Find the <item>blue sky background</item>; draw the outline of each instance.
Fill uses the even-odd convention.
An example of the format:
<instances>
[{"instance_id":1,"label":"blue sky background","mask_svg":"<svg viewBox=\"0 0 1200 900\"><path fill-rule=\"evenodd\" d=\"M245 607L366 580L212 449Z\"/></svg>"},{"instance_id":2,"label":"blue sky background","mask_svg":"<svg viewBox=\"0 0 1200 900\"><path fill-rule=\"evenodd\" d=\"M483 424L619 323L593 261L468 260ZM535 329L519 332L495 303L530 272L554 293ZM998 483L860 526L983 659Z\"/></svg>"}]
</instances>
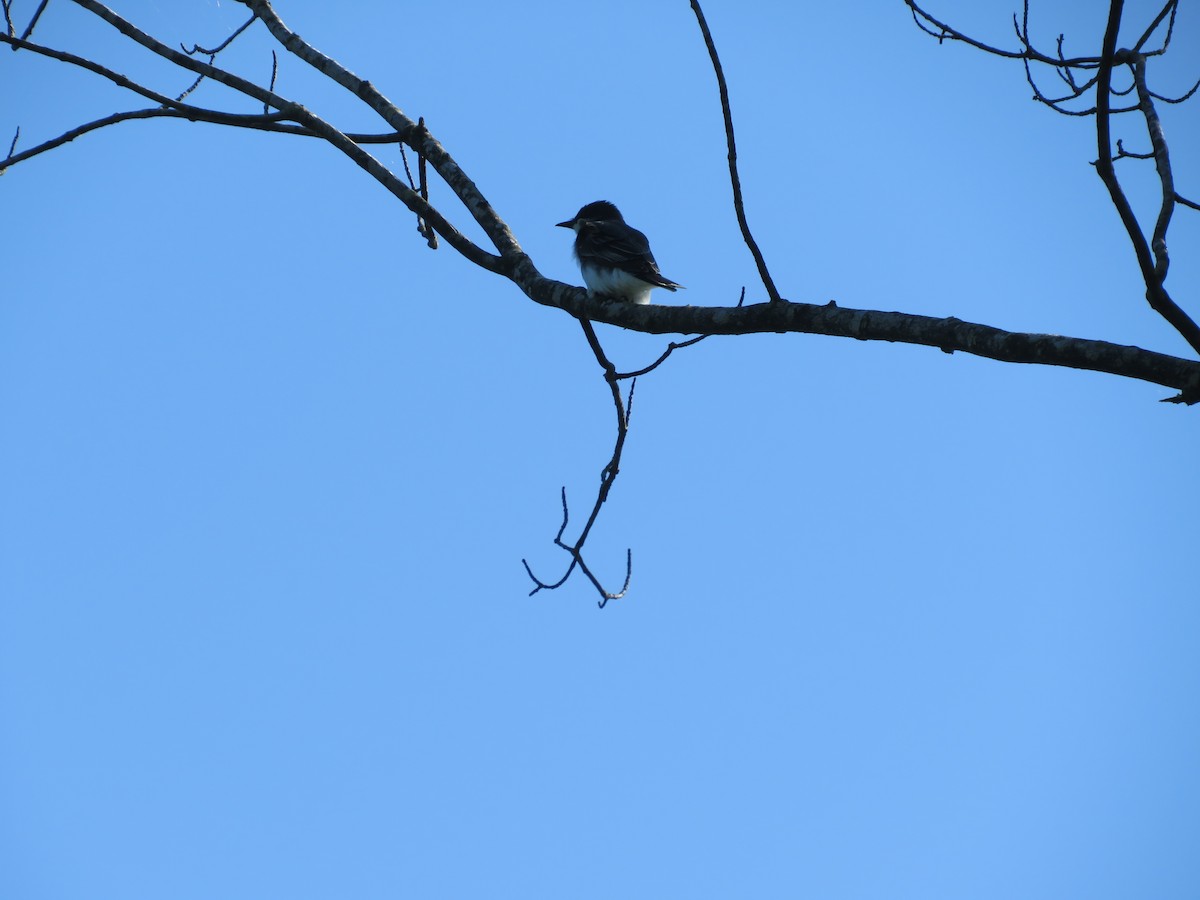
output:
<instances>
[{"instance_id":1,"label":"blue sky background","mask_svg":"<svg viewBox=\"0 0 1200 900\"><path fill-rule=\"evenodd\" d=\"M614 586L633 547L631 593L601 612L584 581L530 598L521 557L554 578L561 485L581 516L612 446L612 401L575 322L415 235L413 217L353 165L316 141L151 121L94 133L4 175L0 370L0 896L15 900L390 897L1194 898L1200 890L1200 610L1196 585L1197 411L1158 402L1169 390L1089 372L1008 365L928 349L797 335L709 339L640 382L623 470L588 549L592 566ZM1112 340L1187 356L1187 347L1147 307L1131 250L1094 169L1092 121L1061 118L1030 101L1020 67L921 36L902 4L710 3L706 8L731 86L749 217L784 296ZM546 275L579 283L561 221L590 199L610 198L651 238L663 272L689 289L663 300L713 306L763 298L731 210L720 112L706 52L686 2L386 4L278 0L284 21L427 123L484 191ZM40 59L0 52L0 126L31 144L136 102L108 85ZM35 36L176 92L188 82L64 2L52 3ZM167 42L216 44L245 17L229 0L145 1L115 7ZM348 130L376 128L367 111L285 54L277 88ZM1042 1L1033 6L1034 32L1047 48L1065 31L1068 53L1094 53L1105 23L1096 3ZM1181 209L1171 231L1173 296L1200 315L1200 216ZM1200 73L1200 18L1185 4L1173 53L1150 69L1159 90L1182 93ZM1181 192L1199 195L1197 103L1163 110ZM1009 3L930 5L985 39L1012 45ZM601 338L623 369L647 364L668 340L601 327ZM266 78L271 47L256 27L220 59L244 76ZM1152 213L1157 189L1148 164L1121 165L1140 212ZM250 112L254 106L207 84L195 101ZM1128 2L1128 33L1140 32L1157 5ZM439 184L433 199L464 228L474 228ZM1129 118L1119 133L1141 150L1145 131Z\"/></svg>"}]
</instances>

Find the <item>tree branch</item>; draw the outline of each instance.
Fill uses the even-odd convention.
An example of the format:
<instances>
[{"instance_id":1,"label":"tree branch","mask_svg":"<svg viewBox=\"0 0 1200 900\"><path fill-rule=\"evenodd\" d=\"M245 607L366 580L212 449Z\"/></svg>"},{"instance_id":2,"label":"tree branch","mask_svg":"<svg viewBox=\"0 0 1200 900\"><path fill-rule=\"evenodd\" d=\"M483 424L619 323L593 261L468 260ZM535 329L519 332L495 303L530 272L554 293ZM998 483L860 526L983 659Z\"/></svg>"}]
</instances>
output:
<instances>
[{"instance_id":1,"label":"tree branch","mask_svg":"<svg viewBox=\"0 0 1200 900\"><path fill-rule=\"evenodd\" d=\"M773 303L781 302L781 298L770 274L763 256L751 233L745 211L737 165L737 156L732 116L727 86L714 42L698 0L689 0L702 32L717 79L728 147L728 159L735 211L744 240L751 252L769 298Z\"/></svg>"},{"instance_id":2,"label":"tree branch","mask_svg":"<svg viewBox=\"0 0 1200 900\"><path fill-rule=\"evenodd\" d=\"M1007 51L971 39L929 15L912 0L905 0L921 30L940 39L961 40L996 56L1023 59L1026 80L1034 92L1034 98L1059 113L1071 116L1095 115L1098 152L1094 164L1129 237L1145 284L1147 302L1200 354L1200 327L1170 296L1164 285L1169 265L1166 237L1176 200L1167 142L1153 101L1157 96L1146 85L1145 58L1163 53L1170 43L1178 0L1168 0L1139 38L1134 51L1116 50L1123 9L1123 0L1111 0L1100 57L1063 58L1061 34L1058 41L1058 58L1049 57L1034 48L1029 35L1029 0L1024 0L1021 21L1014 14L1013 26L1022 48L1020 52ZM1119 143L1116 155L1112 153L1111 116L1140 110L1146 122L1162 190L1159 213L1150 239L1148 240L1120 184L1113 162L1118 159L1142 156L1125 150ZM1038 87L1029 62L1042 62L1054 67L1071 90L1063 97L1046 96ZM1129 66L1133 79L1128 89L1116 90L1112 84L1112 72L1116 65ZM1082 110L1070 110L1060 104L1082 97L1094 84L1096 105ZM1143 53L1141 49L1166 18L1169 24L1160 49ZM1113 109L1111 96L1123 96L1136 90L1138 105ZM1095 71L1095 75L1080 83L1071 70Z\"/></svg>"},{"instance_id":3,"label":"tree branch","mask_svg":"<svg viewBox=\"0 0 1200 900\"><path fill-rule=\"evenodd\" d=\"M355 95L397 131L404 135L406 143L426 158L471 214L505 261L514 262L526 256L510 230L478 188L428 130L415 123L369 82L359 78L336 61L315 49L287 27L275 12L268 0L237 0L251 9L283 47Z\"/></svg>"},{"instance_id":4,"label":"tree branch","mask_svg":"<svg viewBox=\"0 0 1200 900\"><path fill-rule=\"evenodd\" d=\"M602 609L609 600L618 599L626 594L631 578L631 550L627 549L626 575L623 587L617 592L608 592L588 566L582 554L583 547L618 474L625 441L627 434L635 381L631 383L628 401L623 403L618 382L620 378L613 364L607 357L590 321L585 318L579 320L589 345L601 367L611 392L616 414L617 434L614 449L609 461L602 470L600 487L589 517L574 544L568 545L562 540L569 518L565 486L562 491L563 521L554 540L555 544L572 556L567 570L557 582L547 583L537 577L526 559L521 560L535 586L530 592L530 597L542 590L554 590L564 585L574 568L578 567L601 595L599 605Z\"/></svg>"},{"instance_id":5,"label":"tree branch","mask_svg":"<svg viewBox=\"0 0 1200 900\"><path fill-rule=\"evenodd\" d=\"M88 10L146 49L183 68L211 79L279 111L340 150L371 175L414 212L423 217L466 258L489 271L499 273L506 267L500 258L483 250L463 235L434 208L346 135L298 104L208 63L195 59L156 40L96 0L72 0L78 5ZM120 85L171 107L182 108L178 101L147 89L128 79L87 60L47 48L38 48L41 52L96 72ZM417 137L425 143L432 140L427 131ZM15 39L0 35L0 40L13 44ZM410 137L402 131L402 140Z\"/></svg>"},{"instance_id":6,"label":"tree branch","mask_svg":"<svg viewBox=\"0 0 1200 900\"><path fill-rule=\"evenodd\" d=\"M1168 198L1164 192L1164 210L1158 219L1163 233L1155 235L1160 251L1161 270L1156 259L1117 177L1112 158L1110 95L1113 66L1118 63L1136 65L1140 57L1125 53L1117 54L1116 45L1123 9L1123 0L1111 0L1108 20L1102 46L1101 65L1098 75L1096 93L1097 100L1096 123L1098 157L1094 165L1107 190L1130 239L1146 286L1146 298L1152 308L1171 324L1196 351L1200 353L1200 327L1170 297L1163 283L1166 273L1165 232L1174 200L1173 187ZM1169 179L1169 162L1166 158L1161 126L1155 127L1156 116L1151 102L1146 98L1148 105L1147 122L1160 177L1165 171Z\"/></svg>"},{"instance_id":7,"label":"tree branch","mask_svg":"<svg viewBox=\"0 0 1200 900\"><path fill-rule=\"evenodd\" d=\"M1005 362L1057 366L1100 372L1149 382L1177 389L1188 404L1200 401L1200 361L1184 359L1132 346L1059 335L1013 332L982 324L905 313L790 302L780 304L762 303L741 307L699 307L637 306L589 296L586 291L522 270L516 279L527 295L537 302L566 310L574 316L645 333L736 334L793 332L936 347L948 353L961 352Z\"/></svg>"}]
</instances>

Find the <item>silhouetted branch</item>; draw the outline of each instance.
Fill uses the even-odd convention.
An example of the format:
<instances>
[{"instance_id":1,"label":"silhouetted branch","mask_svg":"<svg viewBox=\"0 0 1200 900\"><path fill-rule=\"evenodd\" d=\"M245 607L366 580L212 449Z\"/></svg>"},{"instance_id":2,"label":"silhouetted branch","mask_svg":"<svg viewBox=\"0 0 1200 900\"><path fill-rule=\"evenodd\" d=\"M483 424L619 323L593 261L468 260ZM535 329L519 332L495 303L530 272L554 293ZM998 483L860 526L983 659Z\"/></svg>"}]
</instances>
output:
<instances>
[{"instance_id":1,"label":"silhouetted branch","mask_svg":"<svg viewBox=\"0 0 1200 900\"><path fill-rule=\"evenodd\" d=\"M1094 163L1131 241L1146 287L1146 301L1200 353L1200 327L1170 296L1164 285L1169 266L1166 238L1176 199L1168 148L1153 100L1164 99L1147 87L1146 58L1163 53L1170 44L1178 0L1168 0L1142 34L1133 51L1117 49L1116 43L1123 12L1123 0L1110 0L1109 14L1100 57L1063 58L1063 35L1057 39L1057 59L1048 58L1033 47L1029 34L1029 1L1024 1L1022 18L1013 17L1014 30L1023 50L1016 54L968 39L923 11L913 0L905 0L921 30L940 38L947 35L999 56L1022 58L1026 80L1034 92L1034 98L1059 113L1071 116L1096 115L1098 155ZM1161 186L1161 207L1148 240L1117 178L1114 161L1125 158L1154 159ZM1126 151L1119 140L1116 154L1112 151L1111 116L1135 111L1141 112L1151 141L1151 153L1143 154ZM1046 96L1037 85L1030 64L1032 60L1052 65L1071 90L1063 97ZM1096 105L1082 110L1066 109L1063 104L1080 98L1094 88ZM1142 53L1141 49L1166 20L1168 24L1161 48ZM1113 88L1113 70L1118 66L1130 69L1132 83L1126 88ZM1138 104L1113 109L1110 97L1136 93ZM1073 70L1089 71L1094 68L1096 72L1085 81L1076 80ZM1181 101L1191 97L1200 86L1200 81L1182 97L1164 101ZM926 26L926 22L937 26L937 33Z\"/></svg>"},{"instance_id":2,"label":"silhouetted branch","mask_svg":"<svg viewBox=\"0 0 1200 900\"><path fill-rule=\"evenodd\" d=\"M627 591L631 577L631 550L627 548L626 575L623 586L619 592L608 592L587 565L582 553L584 545L618 474L629 423L629 410L632 406L633 388L631 384L628 403L622 401L616 369L605 353L590 321L580 319L588 344L602 368L614 402L617 424L617 436L612 456L601 472L599 490L589 517L573 544L568 544L562 540L568 521L568 511L565 486L562 491L563 521L553 542L572 556L567 570L557 582L546 583L535 576L527 560L521 561L535 586L529 596L545 589L553 590L565 584L573 569L578 567L601 595L599 605L602 609L609 600L622 598Z\"/></svg>"},{"instance_id":3,"label":"silhouetted branch","mask_svg":"<svg viewBox=\"0 0 1200 900\"><path fill-rule=\"evenodd\" d=\"M1116 143L1117 152L1112 158L1114 162L1121 159L1128 159L1145 160L1154 158L1153 152L1141 153L1126 150L1121 139L1118 139Z\"/></svg>"},{"instance_id":4,"label":"silhouetted branch","mask_svg":"<svg viewBox=\"0 0 1200 900\"><path fill-rule=\"evenodd\" d=\"M1196 210L1200 211L1200 204L1190 200L1176 193L1175 198L1176 202Z\"/></svg>"},{"instance_id":5,"label":"silhouetted branch","mask_svg":"<svg viewBox=\"0 0 1200 900\"><path fill-rule=\"evenodd\" d=\"M717 79L727 140L729 168L736 216L745 242L751 251L768 296L772 302L780 302L781 298L769 272L764 258L751 233L745 211L737 165L736 145L727 85L714 42L698 0L691 0L691 5L702 32Z\"/></svg>"},{"instance_id":6,"label":"silhouetted branch","mask_svg":"<svg viewBox=\"0 0 1200 900\"><path fill-rule=\"evenodd\" d=\"M1143 53L1143 47L1160 25L1165 17L1169 15L1170 19L1163 44L1158 50L1146 52L1146 56L1160 55L1166 51L1172 36L1178 4L1178 0L1169 0L1146 29L1131 50L1135 53Z\"/></svg>"},{"instance_id":7,"label":"silhouetted branch","mask_svg":"<svg viewBox=\"0 0 1200 900\"><path fill-rule=\"evenodd\" d=\"M12 154L0 164L0 173L11 166L70 142L83 135L101 128L128 121L157 118L172 118L208 122L216 124L270 131L284 131L276 126L284 116L281 112L270 116L229 114L212 111L200 111L193 108L181 109L156 108L137 110L118 113L76 127L54 138L18 154Z\"/></svg>"},{"instance_id":8,"label":"silhouetted branch","mask_svg":"<svg viewBox=\"0 0 1200 900\"><path fill-rule=\"evenodd\" d=\"M1151 97L1172 105L1176 105L1185 102L1195 95L1200 86L1200 79L1198 79L1188 91L1177 97L1169 97L1153 92L1149 92Z\"/></svg>"},{"instance_id":9,"label":"silhouetted branch","mask_svg":"<svg viewBox=\"0 0 1200 900\"><path fill-rule=\"evenodd\" d=\"M1151 249L1155 258L1154 277L1155 283L1161 285L1166 278L1169 264L1166 242L1166 235L1175 205L1175 193L1169 153L1162 126L1150 92L1146 85L1145 57L1137 57L1133 63L1134 81L1139 99L1139 105L1146 121L1156 167L1162 190L1160 209L1151 238Z\"/></svg>"},{"instance_id":10,"label":"silhouetted branch","mask_svg":"<svg viewBox=\"0 0 1200 900\"><path fill-rule=\"evenodd\" d=\"M1164 201L1155 230L1152 249L1120 184L1113 165L1109 100L1112 71L1114 64L1132 64L1136 84L1144 79L1144 57L1115 50L1123 9L1123 0L1111 0L1102 50L1102 61L1097 84L1097 134L1098 156L1095 165L1131 241L1146 287L1146 298L1152 308L1171 324L1196 351L1200 352L1200 328L1170 297L1164 286L1168 262L1166 254L1165 235L1174 199L1171 175L1160 123L1149 98L1139 95L1140 107L1146 118L1159 175L1168 179L1164 186Z\"/></svg>"},{"instance_id":11,"label":"silhouetted branch","mask_svg":"<svg viewBox=\"0 0 1200 900\"><path fill-rule=\"evenodd\" d=\"M29 24L21 36L21 40L28 40L31 36L41 16L45 10L48 4L48 0L41 0L30 21Z\"/></svg>"},{"instance_id":12,"label":"silhouetted branch","mask_svg":"<svg viewBox=\"0 0 1200 900\"><path fill-rule=\"evenodd\" d=\"M630 379L635 379L653 371L665 362L675 350L682 349L698 343L711 335L705 334L680 342L670 342L664 352L651 364L641 369L627 373L621 373L616 375L617 380ZM745 287L743 287L736 308L743 307L745 298ZM632 386L629 403L632 404Z\"/></svg>"},{"instance_id":13,"label":"silhouetted branch","mask_svg":"<svg viewBox=\"0 0 1200 900\"><path fill-rule=\"evenodd\" d=\"M1024 58L1027 50L1019 51L1010 51L984 43L968 36L954 29L927 13L912 0L906 0L906 4L909 8L915 23L922 31L934 37L941 43L948 40L964 43L991 54L1008 58ZM936 31L924 24L927 23L937 29Z\"/></svg>"},{"instance_id":14,"label":"silhouetted branch","mask_svg":"<svg viewBox=\"0 0 1200 900\"><path fill-rule=\"evenodd\" d=\"M194 55L198 54L208 56L211 62L213 58L227 47L251 25L256 20L256 16L252 14L248 20L234 31L228 38L215 48L211 49L205 49L194 43L191 50L187 50L182 44L180 46L187 55Z\"/></svg>"},{"instance_id":15,"label":"silhouetted branch","mask_svg":"<svg viewBox=\"0 0 1200 900\"><path fill-rule=\"evenodd\" d=\"M1082 369L1137 379L1174 388L1200 401L1200 361L1184 359L1132 346L1060 335L1014 332L954 318L938 318L905 313L793 302L752 304L739 309L728 307L636 306L589 296L585 290L540 277L521 286L528 296L540 303L563 309L575 316L645 333L714 334L762 334L792 332L930 346L952 353L958 351L1010 363L1026 363Z\"/></svg>"},{"instance_id":16,"label":"silhouetted branch","mask_svg":"<svg viewBox=\"0 0 1200 900\"><path fill-rule=\"evenodd\" d=\"M274 91L278 74L278 57L276 51L272 50L271 54L272 58L272 64L271 73L268 86L270 91ZM266 112L268 108L264 102L264 112Z\"/></svg>"}]
</instances>

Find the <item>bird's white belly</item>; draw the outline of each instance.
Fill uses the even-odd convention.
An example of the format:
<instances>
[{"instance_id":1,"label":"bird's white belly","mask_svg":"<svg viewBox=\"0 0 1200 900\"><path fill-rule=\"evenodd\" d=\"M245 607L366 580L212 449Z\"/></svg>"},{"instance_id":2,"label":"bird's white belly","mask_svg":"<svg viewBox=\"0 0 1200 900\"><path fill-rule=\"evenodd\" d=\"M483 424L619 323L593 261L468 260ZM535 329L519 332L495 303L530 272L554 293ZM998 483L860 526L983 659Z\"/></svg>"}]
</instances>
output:
<instances>
[{"instance_id":1,"label":"bird's white belly","mask_svg":"<svg viewBox=\"0 0 1200 900\"><path fill-rule=\"evenodd\" d=\"M581 273L590 293L617 297L636 304L645 305L651 302L652 285L620 269L609 267L581 266Z\"/></svg>"}]
</instances>

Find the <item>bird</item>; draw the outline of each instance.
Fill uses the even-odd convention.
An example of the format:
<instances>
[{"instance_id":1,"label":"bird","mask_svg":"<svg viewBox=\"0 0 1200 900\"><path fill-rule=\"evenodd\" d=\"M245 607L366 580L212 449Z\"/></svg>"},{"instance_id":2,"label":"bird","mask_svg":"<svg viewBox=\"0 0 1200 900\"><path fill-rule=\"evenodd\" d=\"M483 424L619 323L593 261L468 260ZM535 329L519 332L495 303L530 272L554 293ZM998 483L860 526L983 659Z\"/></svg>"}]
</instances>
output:
<instances>
[{"instance_id":1,"label":"bird","mask_svg":"<svg viewBox=\"0 0 1200 900\"><path fill-rule=\"evenodd\" d=\"M652 288L662 288L673 292L684 287L662 275L644 234L628 225L615 205L607 201L595 201L582 207L572 219L557 223L556 227L570 228L575 232L574 255L579 263L582 275L590 294L607 296L641 305L650 304Z\"/></svg>"}]
</instances>

